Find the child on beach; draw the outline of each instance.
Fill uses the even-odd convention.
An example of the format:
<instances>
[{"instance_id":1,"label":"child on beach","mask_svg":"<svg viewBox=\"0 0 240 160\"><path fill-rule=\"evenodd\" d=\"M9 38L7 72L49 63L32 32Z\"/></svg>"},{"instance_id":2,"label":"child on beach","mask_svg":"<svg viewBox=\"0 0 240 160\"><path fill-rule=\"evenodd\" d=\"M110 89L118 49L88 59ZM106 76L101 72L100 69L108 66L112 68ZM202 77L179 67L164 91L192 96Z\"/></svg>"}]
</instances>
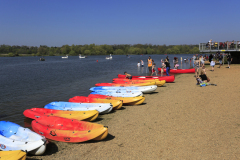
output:
<instances>
[{"instance_id":1,"label":"child on beach","mask_svg":"<svg viewBox=\"0 0 240 160\"><path fill-rule=\"evenodd\" d=\"M127 76L124 78L131 79L132 79L132 76L126 72L123 73Z\"/></svg>"},{"instance_id":2,"label":"child on beach","mask_svg":"<svg viewBox=\"0 0 240 160\"><path fill-rule=\"evenodd\" d=\"M212 65L212 70L210 71L214 71L215 61L214 62L213 57L210 64L211 67Z\"/></svg>"},{"instance_id":3,"label":"child on beach","mask_svg":"<svg viewBox=\"0 0 240 160\"><path fill-rule=\"evenodd\" d=\"M202 70L204 73L205 74L206 74L206 70L208 70L204 67L206 66L202 66Z\"/></svg>"},{"instance_id":4,"label":"child on beach","mask_svg":"<svg viewBox=\"0 0 240 160\"><path fill-rule=\"evenodd\" d=\"M154 62L152 68L152 72L151 76L153 76L154 72L155 73L157 77L157 73L155 69L156 64Z\"/></svg>"},{"instance_id":5,"label":"child on beach","mask_svg":"<svg viewBox=\"0 0 240 160\"><path fill-rule=\"evenodd\" d=\"M174 69L178 69L179 65L178 62L178 58L176 57L174 57Z\"/></svg>"},{"instance_id":6,"label":"child on beach","mask_svg":"<svg viewBox=\"0 0 240 160\"><path fill-rule=\"evenodd\" d=\"M209 85L211 85L218 86L215 84L206 83L210 81L210 80L206 75L203 70L201 70L201 74L196 78L197 81L197 85L200 85L201 87Z\"/></svg>"},{"instance_id":7,"label":"child on beach","mask_svg":"<svg viewBox=\"0 0 240 160\"><path fill-rule=\"evenodd\" d=\"M161 74L161 76L163 76L164 70L165 67L166 69L166 66L164 62L165 61L162 61Z\"/></svg>"},{"instance_id":8,"label":"child on beach","mask_svg":"<svg viewBox=\"0 0 240 160\"><path fill-rule=\"evenodd\" d=\"M196 78L197 82L197 85L200 85L202 87L203 86L207 86L208 85L207 82L207 76L203 73L205 72L201 71L201 75L200 75Z\"/></svg>"}]
</instances>

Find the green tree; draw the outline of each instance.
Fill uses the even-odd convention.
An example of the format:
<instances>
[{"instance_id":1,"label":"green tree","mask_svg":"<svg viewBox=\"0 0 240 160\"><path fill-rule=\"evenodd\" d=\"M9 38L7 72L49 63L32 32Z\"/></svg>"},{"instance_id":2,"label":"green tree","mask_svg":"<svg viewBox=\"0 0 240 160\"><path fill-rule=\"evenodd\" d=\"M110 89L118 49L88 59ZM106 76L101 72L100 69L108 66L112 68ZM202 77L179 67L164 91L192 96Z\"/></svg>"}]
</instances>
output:
<instances>
[{"instance_id":1,"label":"green tree","mask_svg":"<svg viewBox=\"0 0 240 160\"><path fill-rule=\"evenodd\" d=\"M182 53L186 54L189 53L190 49L191 48L187 45L183 45L182 48Z\"/></svg>"},{"instance_id":2,"label":"green tree","mask_svg":"<svg viewBox=\"0 0 240 160\"><path fill-rule=\"evenodd\" d=\"M49 51L49 56L54 56L54 52L53 51Z\"/></svg>"},{"instance_id":3,"label":"green tree","mask_svg":"<svg viewBox=\"0 0 240 160\"><path fill-rule=\"evenodd\" d=\"M172 50L169 48L165 50L165 54L172 54Z\"/></svg>"},{"instance_id":4,"label":"green tree","mask_svg":"<svg viewBox=\"0 0 240 160\"><path fill-rule=\"evenodd\" d=\"M153 48L152 50L149 46L146 50L147 52L147 54L153 54Z\"/></svg>"},{"instance_id":5,"label":"green tree","mask_svg":"<svg viewBox=\"0 0 240 160\"><path fill-rule=\"evenodd\" d=\"M91 51L89 50L85 50L84 53L86 55L90 55L91 53Z\"/></svg>"},{"instance_id":6,"label":"green tree","mask_svg":"<svg viewBox=\"0 0 240 160\"><path fill-rule=\"evenodd\" d=\"M178 46L174 46L171 50L172 53L175 54L179 54L180 52L179 47Z\"/></svg>"},{"instance_id":7,"label":"green tree","mask_svg":"<svg viewBox=\"0 0 240 160\"><path fill-rule=\"evenodd\" d=\"M11 52L9 53L8 54L9 57L14 57L15 55Z\"/></svg>"},{"instance_id":8,"label":"green tree","mask_svg":"<svg viewBox=\"0 0 240 160\"><path fill-rule=\"evenodd\" d=\"M114 51L114 54L119 55L124 55L124 51L122 49L118 49Z\"/></svg>"},{"instance_id":9,"label":"green tree","mask_svg":"<svg viewBox=\"0 0 240 160\"><path fill-rule=\"evenodd\" d=\"M38 55L42 56L43 55L47 55L47 47L45 46L40 46L38 49Z\"/></svg>"},{"instance_id":10,"label":"green tree","mask_svg":"<svg viewBox=\"0 0 240 160\"><path fill-rule=\"evenodd\" d=\"M199 53L199 48L198 47L194 47L191 52L192 53Z\"/></svg>"},{"instance_id":11,"label":"green tree","mask_svg":"<svg viewBox=\"0 0 240 160\"><path fill-rule=\"evenodd\" d=\"M69 53L69 55L73 56L76 55L76 54L74 50L71 50Z\"/></svg>"},{"instance_id":12,"label":"green tree","mask_svg":"<svg viewBox=\"0 0 240 160\"><path fill-rule=\"evenodd\" d=\"M67 55L68 55L71 50L70 46L68 45L63 45L61 49L61 53Z\"/></svg>"}]
</instances>

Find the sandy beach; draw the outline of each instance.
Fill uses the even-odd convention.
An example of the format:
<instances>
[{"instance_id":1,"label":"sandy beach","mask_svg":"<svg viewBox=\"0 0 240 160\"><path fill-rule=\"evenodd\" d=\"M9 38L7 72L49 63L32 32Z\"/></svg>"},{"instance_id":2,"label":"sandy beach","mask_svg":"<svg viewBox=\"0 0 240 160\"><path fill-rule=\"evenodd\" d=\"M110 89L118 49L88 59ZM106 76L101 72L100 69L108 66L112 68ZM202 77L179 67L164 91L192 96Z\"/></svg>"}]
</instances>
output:
<instances>
[{"instance_id":1,"label":"sandy beach","mask_svg":"<svg viewBox=\"0 0 240 160\"><path fill-rule=\"evenodd\" d=\"M196 85L196 81L193 74L185 74L177 75L174 83L167 83L163 87L159 87L154 94L145 94L146 99L144 105L134 106L125 106L121 109L109 114L100 116L96 123L100 123L109 127L109 135L104 141L94 141L76 144L70 144L57 142L49 144L46 153L42 156L28 156L28 159L38 159L49 160L58 159L62 160L71 159L139 159L240 159L240 149L239 145L240 137L240 110L239 106L240 92L240 86L239 82L240 76L240 65L231 65L230 70L226 64L220 68L215 67L215 72L208 71L212 68L207 64L207 76L211 79L211 83L217 84L217 86L200 87Z\"/></svg>"}]
</instances>

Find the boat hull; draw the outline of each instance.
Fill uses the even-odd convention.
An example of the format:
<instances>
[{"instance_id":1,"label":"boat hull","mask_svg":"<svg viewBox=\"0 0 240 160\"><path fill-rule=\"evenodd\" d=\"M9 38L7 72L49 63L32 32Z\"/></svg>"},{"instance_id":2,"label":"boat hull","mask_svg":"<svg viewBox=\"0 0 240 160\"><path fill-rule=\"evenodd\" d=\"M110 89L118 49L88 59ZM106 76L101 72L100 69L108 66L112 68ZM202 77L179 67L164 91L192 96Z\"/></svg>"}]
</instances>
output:
<instances>
[{"instance_id":1,"label":"boat hull","mask_svg":"<svg viewBox=\"0 0 240 160\"><path fill-rule=\"evenodd\" d=\"M93 121L98 117L99 113L97 110L85 111L69 111L57 110L41 108L31 108L33 109L28 109L23 112L24 116L29 117L27 118L35 119L40 116L42 115L51 116L61 117L63 118L74 119L88 121Z\"/></svg>"},{"instance_id":2,"label":"boat hull","mask_svg":"<svg viewBox=\"0 0 240 160\"><path fill-rule=\"evenodd\" d=\"M112 104L108 103L81 103L65 102L52 102L44 106L44 108L49 109L59 110L74 111L83 111L96 110L101 114L109 113L112 109Z\"/></svg>"},{"instance_id":3,"label":"boat hull","mask_svg":"<svg viewBox=\"0 0 240 160\"><path fill-rule=\"evenodd\" d=\"M164 80L167 82L165 83L170 83L174 82L175 78L175 76L173 75L171 76L132 76L132 79L135 80L139 80L144 79L146 80L151 79L155 79ZM124 80L126 76L124 75L118 74L118 78L123 78Z\"/></svg>"},{"instance_id":4,"label":"boat hull","mask_svg":"<svg viewBox=\"0 0 240 160\"><path fill-rule=\"evenodd\" d=\"M195 73L195 69L193 68L191 69L170 69L169 73L181 74L188 73ZM159 68L157 69L161 71L161 68ZM166 69L164 69L164 72L166 72Z\"/></svg>"},{"instance_id":5,"label":"boat hull","mask_svg":"<svg viewBox=\"0 0 240 160\"><path fill-rule=\"evenodd\" d=\"M121 100L110 100L106 99L92 98L81 96L76 96L74 97L69 99L69 102L82 103L111 103L113 107L114 110L120 109L122 107L123 103Z\"/></svg>"},{"instance_id":6,"label":"boat hull","mask_svg":"<svg viewBox=\"0 0 240 160\"><path fill-rule=\"evenodd\" d=\"M91 140L101 140L107 137L108 133L108 128L100 124L93 123L75 120L68 119L57 117L52 117L42 116L31 122L32 123L32 127L35 132L49 139L57 141L73 143L77 143L86 141Z\"/></svg>"},{"instance_id":7,"label":"boat hull","mask_svg":"<svg viewBox=\"0 0 240 160\"><path fill-rule=\"evenodd\" d=\"M3 160L25 160L26 158L26 152L20 150L16 150L14 151L1 151L0 154L0 159Z\"/></svg>"},{"instance_id":8,"label":"boat hull","mask_svg":"<svg viewBox=\"0 0 240 160\"><path fill-rule=\"evenodd\" d=\"M116 100L121 100L123 101L123 105L138 105L143 103L145 99L145 97L144 96L132 97L115 97L103 95L95 94L91 94L87 97L99 98Z\"/></svg>"}]
</instances>

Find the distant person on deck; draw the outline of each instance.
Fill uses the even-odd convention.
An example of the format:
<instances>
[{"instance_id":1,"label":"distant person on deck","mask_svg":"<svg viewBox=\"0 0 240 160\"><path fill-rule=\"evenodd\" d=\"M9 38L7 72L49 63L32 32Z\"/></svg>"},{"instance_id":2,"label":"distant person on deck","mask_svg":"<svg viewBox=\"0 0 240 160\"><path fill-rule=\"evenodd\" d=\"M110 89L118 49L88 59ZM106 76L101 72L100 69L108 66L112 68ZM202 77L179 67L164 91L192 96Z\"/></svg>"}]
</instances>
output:
<instances>
[{"instance_id":1,"label":"distant person on deck","mask_svg":"<svg viewBox=\"0 0 240 160\"><path fill-rule=\"evenodd\" d=\"M170 64L167 59L165 59L166 71L166 75L169 76L170 66Z\"/></svg>"},{"instance_id":2,"label":"distant person on deck","mask_svg":"<svg viewBox=\"0 0 240 160\"><path fill-rule=\"evenodd\" d=\"M152 60L150 56L149 55L148 61L148 65L149 73L151 73L152 69L153 60Z\"/></svg>"},{"instance_id":3,"label":"distant person on deck","mask_svg":"<svg viewBox=\"0 0 240 160\"><path fill-rule=\"evenodd\" d=\"M206 45L206 49L209 49L210 47L209 41Z\"/></svg>"},{"instance_id":4,"label":"distant person on deck","mask_svg":"<svg viewBox=\"0 0 240 160\"><path fill-rule=\"evenodd\" d=\"M138 61L137 66L140 67L140 62L139 63Z\"/></svg>"},{"instance_id":5,"label":"distant person on deck","mask_svg":"<svg viewBox=\"0 0 240 160\"><path fill-rule=\"evenodd\" d=\"M131 79L132 79L132 76L126 72L124 72L124 73L126 77L124 78Z\"/></svg>"}]
</instances>

